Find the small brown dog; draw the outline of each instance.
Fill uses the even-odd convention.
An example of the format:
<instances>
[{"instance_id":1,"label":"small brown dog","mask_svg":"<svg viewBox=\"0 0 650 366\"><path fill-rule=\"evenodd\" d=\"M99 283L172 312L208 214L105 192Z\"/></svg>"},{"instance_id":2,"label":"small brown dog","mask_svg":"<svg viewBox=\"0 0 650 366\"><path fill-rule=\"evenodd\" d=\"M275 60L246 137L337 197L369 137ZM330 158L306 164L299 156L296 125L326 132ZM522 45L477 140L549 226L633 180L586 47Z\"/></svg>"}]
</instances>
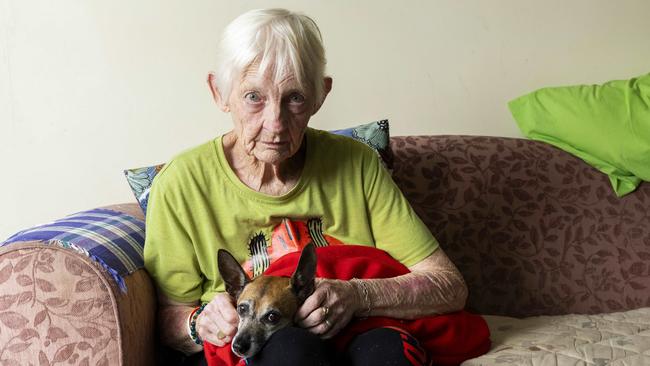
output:
<instances>
[{"instance_id":1,"label":"small brown dog","mask_svg":"<svg viewBox=\"0 0 650 366\"><path fill-rule=\"evenodd\" d=\"M295 313L309 295L313 293L315 286L316 256L314 245L310 244L303 248L297 267L291 278L263 275L251 280L241 266L229 252L220 248L218 252L218 265L219 271L225 283L226 290L236 301L236 310L239 316L238 330L232 342L232 351L237 355L244 358L249 358L256 354L264 345L271 335L280 329L292 325Z\"/></svg>"}]
</instances>

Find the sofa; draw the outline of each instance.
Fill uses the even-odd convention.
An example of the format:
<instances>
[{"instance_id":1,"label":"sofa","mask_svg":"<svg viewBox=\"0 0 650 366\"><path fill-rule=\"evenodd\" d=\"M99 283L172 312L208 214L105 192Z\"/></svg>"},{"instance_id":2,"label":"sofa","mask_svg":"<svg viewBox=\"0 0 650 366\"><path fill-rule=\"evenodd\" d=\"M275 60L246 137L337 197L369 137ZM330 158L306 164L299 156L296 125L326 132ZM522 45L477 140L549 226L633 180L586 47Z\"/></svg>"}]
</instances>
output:
<instances>
[{"instance_id":1,"label":"sofa","mask_svg":"<svg viewBox=\"0 0 650 366\"><path fill-rule=\"evenodd\" d=\"M487 365L650 365L650 185L644 183L633 193L617 199L606 176L579 159L548 144L516 138L473 136L407 136L391 138L393 178L464 276L469 289L468 310L484 315L491 331L492 348L485 356L463 362L464 366ZM0 365L42 365L65 364L92 365L156 365L155 290L144 268L126 274L120 286L107 268L85 253L38 240L9 243L0 249ZM106 207L137 220L143 220L142 209L134 202Z\"/></svg>"}]
</instances>

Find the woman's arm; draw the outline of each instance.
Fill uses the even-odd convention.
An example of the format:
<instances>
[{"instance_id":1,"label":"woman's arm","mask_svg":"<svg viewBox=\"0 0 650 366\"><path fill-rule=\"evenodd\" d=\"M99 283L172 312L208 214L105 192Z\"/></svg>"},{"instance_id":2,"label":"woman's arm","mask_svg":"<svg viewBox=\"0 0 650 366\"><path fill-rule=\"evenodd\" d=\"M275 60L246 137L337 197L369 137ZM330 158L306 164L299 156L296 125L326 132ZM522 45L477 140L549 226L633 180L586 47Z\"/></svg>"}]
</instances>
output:
<instances>
[{"instance_id":1,"label":"woman's arm","mask_svg":"<svg viewBox=\"0 0 650 366\"><path fill-rule=\"evenodd\" d=\"M462 276L440 247L430 230L421 220L399 188L392 179L390 174L382 165L377 154L370 152L367 156L371 162L364 168L367 173L364 177L367 213L374 239L375 248L384 250L398 260L402 261L414 255L421 255L434 245L439 246L433 253L416 264L409 267L412 273L388 279L355 280L351 282L358 293L362 295L361 309L355 312L356 316L372 315L411 319L423 316L457 311L464 307L467 295L467 289ZM368 315L368 305L371 310Z\"/></svg>"},{"instance_id":2,"label":"woman's arm","mask_svg":"<svg viewBox=\"0 0 650 366\"><path fill-rule=\"evenodd\" d=\"M463 309L468 293L466 285L460 273L440 247L435 252L420 262L410 267L411 273L391 278L377 279L357 279L350 281L323 279L318 280L316 289L300 308L295 316L298 324L325 338L329 338L337 334L353 317L378 316L385 316L403 319L413 319L430 315L447 313Z\"/></svg>"},{"instance_id":3,"label":"woman's arm","mask_svg":"<svg viewBox=\"0 0 650 366\"><path fill-rule=\"evenodd\" d=\"M403 319L412 319L424 316L454 312L464 308L468 293L466 285L460 273L440 247L435 252L420 262L410 267L411 273L392 278L359 280L352 281L356 289L361 306L354 315L358 316L385 316Z\"/></svg>"},{"instance_id":4,"label":"woman's arm","mask_svg":"<svg viewBox=\"0 0 650 366\"><path fill-rule=\"evenodd\" d=\"M190 338L188 330L188 318L192 311L198 306L200 302L184 303L175 301L159 293L158 324L161 342L167 346L187 354L192 354L203 350L202 346L198 345ZM227 293L219 293L207 304L202 312L196 318L196 331L200 339L207 341L217 346L222 346L230 342L236 333L239 318L235 310L232 298Z\"/></svg>"},{"instance_id":5,"label":"woman's arm","mask_svg":"<svg viewBox=\"0 0 650 366\"><path fill-rule=\"evenodd\" d=\"M166 346L182 352L187 355L201 351L202 347L194 343L190 337L188 331L188 317L195 307L199 305L198 302L188 303L183 303L174 301L159 293L158 298L158 314L157 319L161 343Z\"/></svg>"}]
</instances>

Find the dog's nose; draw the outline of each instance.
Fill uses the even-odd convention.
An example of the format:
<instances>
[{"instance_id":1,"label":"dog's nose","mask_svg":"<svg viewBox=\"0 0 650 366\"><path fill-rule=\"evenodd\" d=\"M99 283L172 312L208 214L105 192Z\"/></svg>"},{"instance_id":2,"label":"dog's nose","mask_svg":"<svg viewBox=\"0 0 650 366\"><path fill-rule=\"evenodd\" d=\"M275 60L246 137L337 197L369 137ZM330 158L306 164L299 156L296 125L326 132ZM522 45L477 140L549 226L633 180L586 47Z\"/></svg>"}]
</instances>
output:
<instances>
[{"instance_id":1,"label":"dog's nose","mask_svg":"<svg viewBox=\"0 0 650 366\"><path fill-rule=\"evenodd\" d=\"M232 347L235 352L240 354L244 354L249 350L251 345L249 341L244 339L240 339L233 343Z\"/></svg>"}]
</instances>

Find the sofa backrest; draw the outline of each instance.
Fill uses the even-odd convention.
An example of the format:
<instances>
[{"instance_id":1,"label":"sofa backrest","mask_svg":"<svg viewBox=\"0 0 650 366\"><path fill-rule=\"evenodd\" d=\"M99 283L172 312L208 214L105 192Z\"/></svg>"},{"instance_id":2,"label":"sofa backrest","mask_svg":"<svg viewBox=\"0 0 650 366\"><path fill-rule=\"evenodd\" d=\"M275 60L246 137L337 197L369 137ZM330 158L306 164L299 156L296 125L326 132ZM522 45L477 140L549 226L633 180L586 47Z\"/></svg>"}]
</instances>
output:
<instances>
[{"instance_id":1,"label":"sofa backrest","mask_svg":"<svg viewBox=\"0 0 650 366\"><path fill-rule=\"evenodd\" d=\"M439 241L441 246L462 272L470 290L468 309L484 314L526 316L543 314L594 313L618 311L650 305L650 183L642 183L636 191L622 198L616 197L606 176L577 158L545 143L513 138L466 136L412 136L408 137L393 137L391 141L395 162L393 176L417 212Z\"/></svg>"}]
</instances>

